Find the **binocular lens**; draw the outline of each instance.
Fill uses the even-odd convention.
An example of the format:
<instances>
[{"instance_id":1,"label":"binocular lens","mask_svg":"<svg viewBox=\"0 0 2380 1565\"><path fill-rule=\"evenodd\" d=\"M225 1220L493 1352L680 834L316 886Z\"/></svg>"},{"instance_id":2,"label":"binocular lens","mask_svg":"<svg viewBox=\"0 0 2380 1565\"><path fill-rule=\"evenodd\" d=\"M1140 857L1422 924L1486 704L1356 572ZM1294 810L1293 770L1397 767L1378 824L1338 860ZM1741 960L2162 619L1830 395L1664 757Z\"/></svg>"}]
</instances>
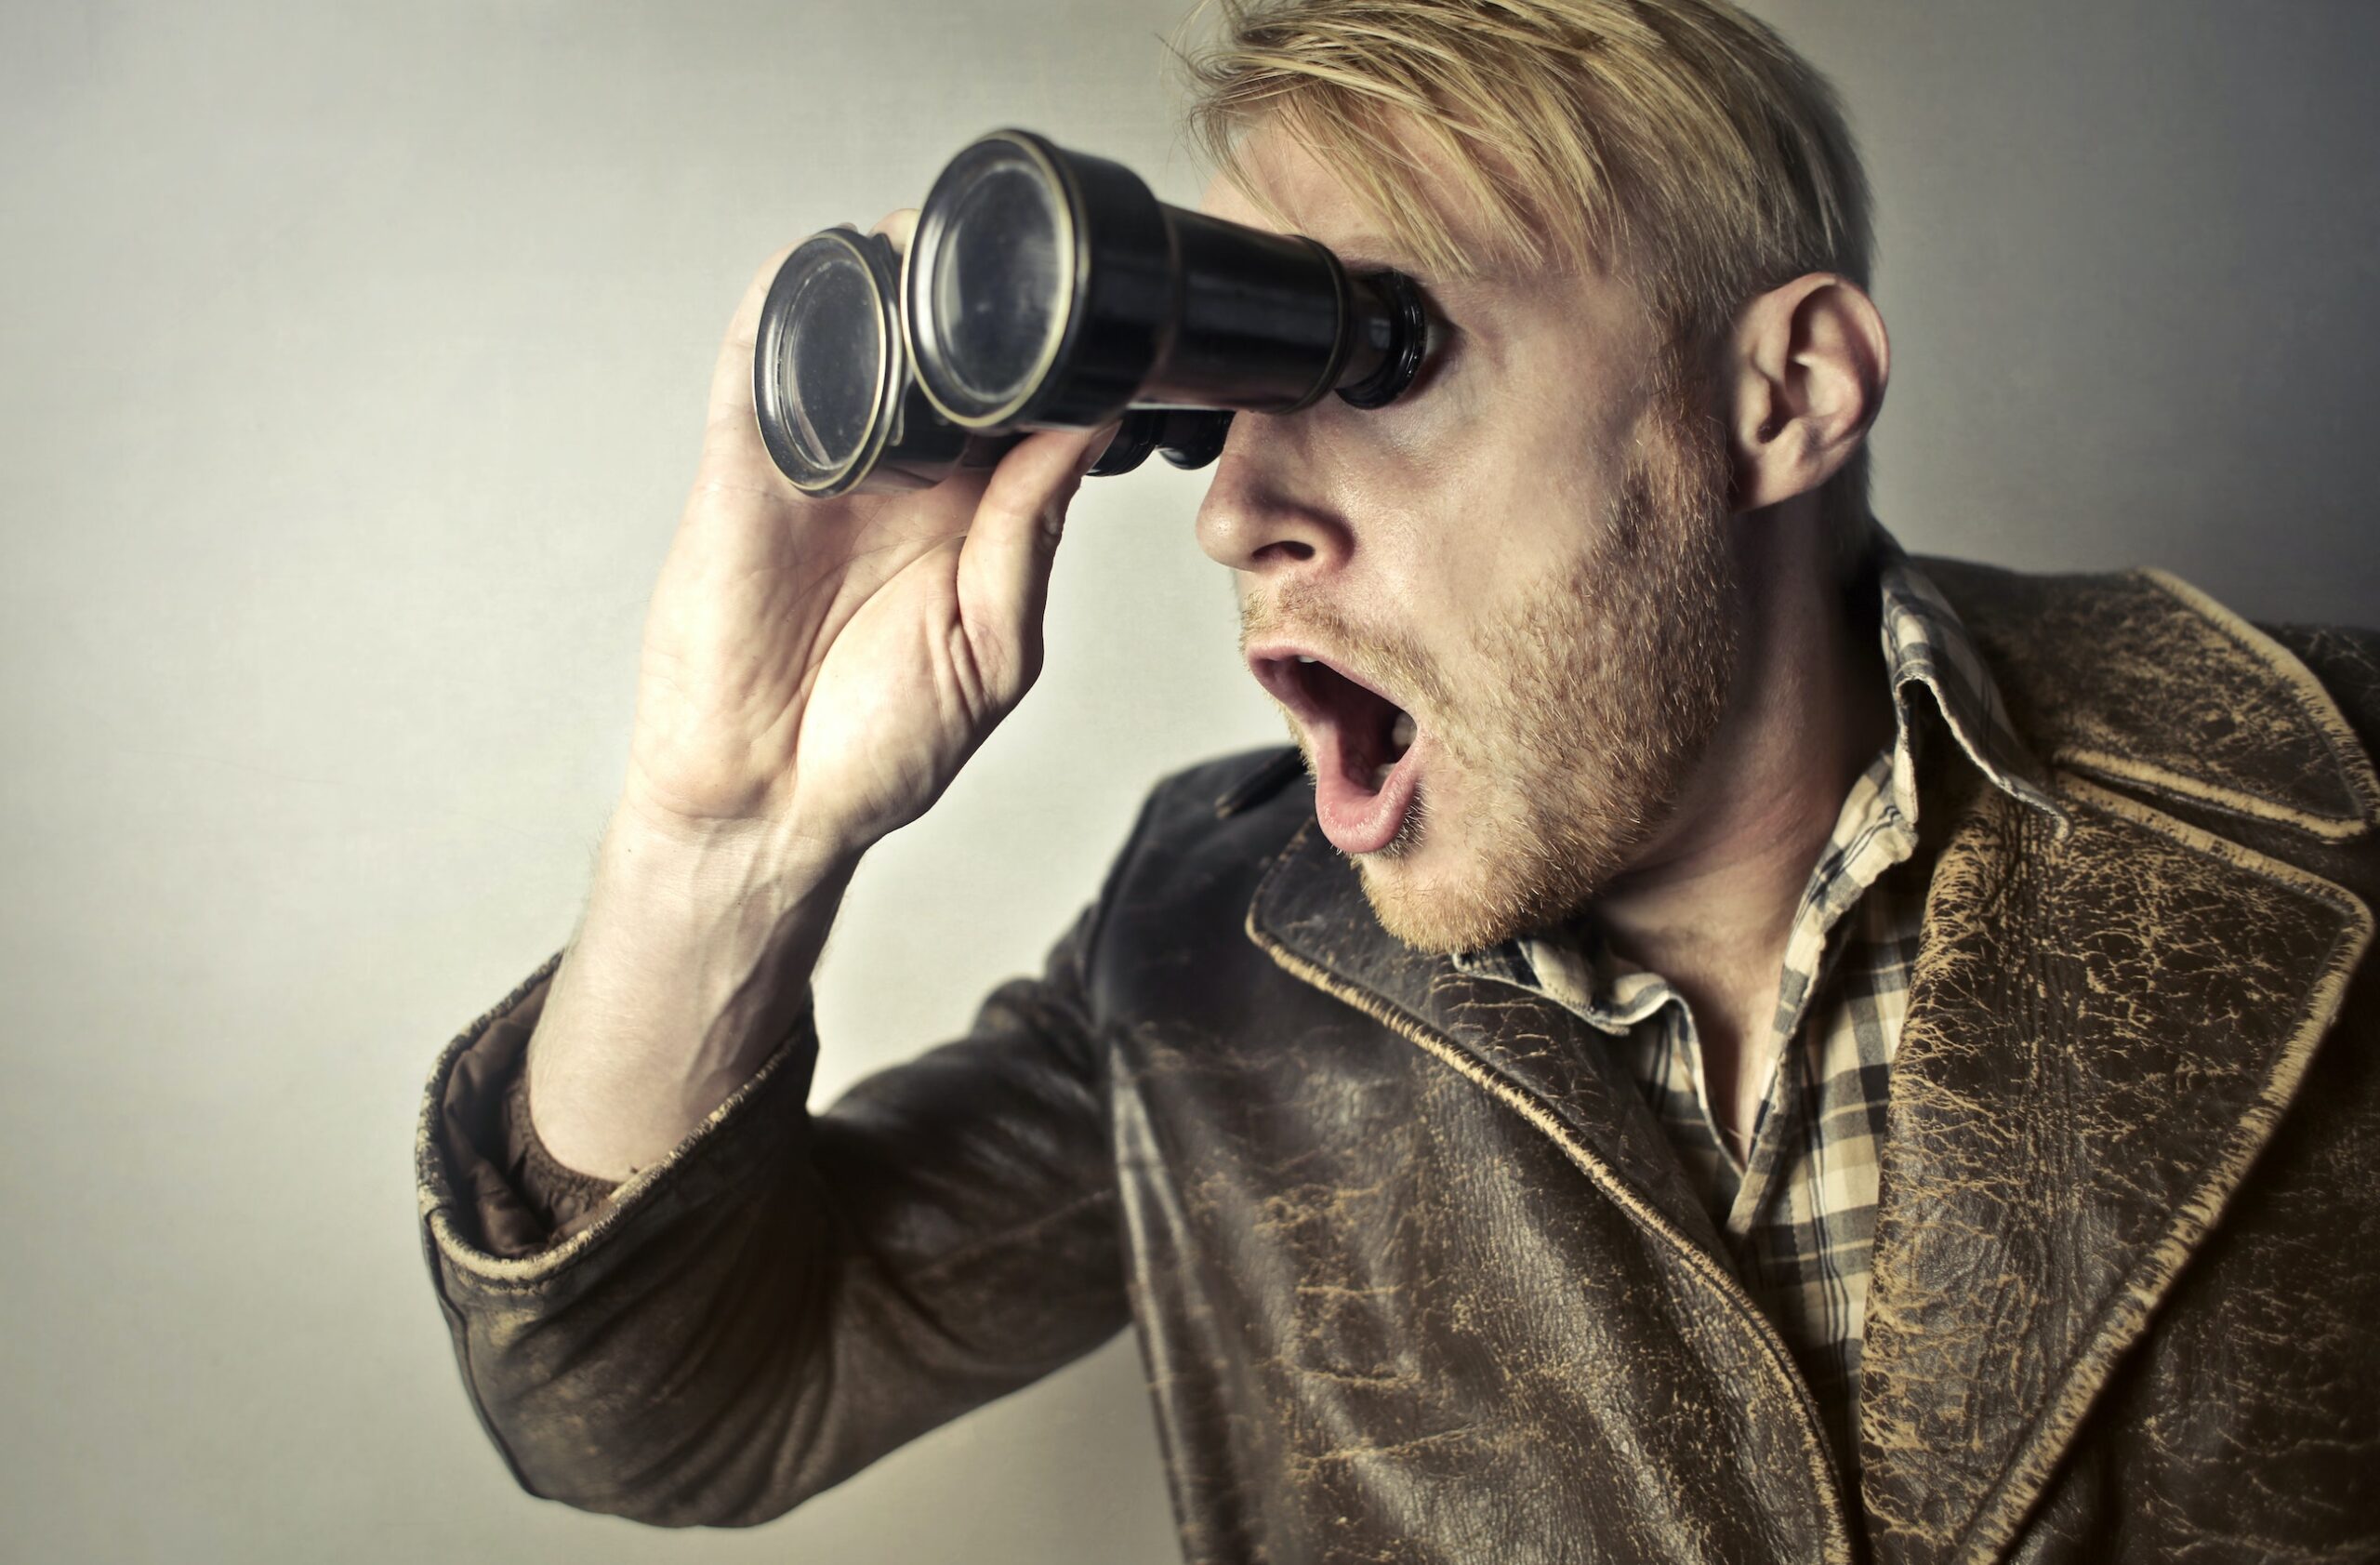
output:
<instances>
[{"instance_id":1,"label":"binocular lens","mask_svg":"<svg viewBox=\"0 0 2380 1565\"><path fill-rule=\"evenodd\" d=\"M1048 184L1027 168L1001 162L987 168L960 192L932 259L932 297L946 368L972 401L987 405L1006 403L1029 387L1054 351L1060 321L1054 280L1059 276L1063 214L1053 205Z\"/></svg>"},{"instance_id":2,"label":"binocular lens","mask_svg":"<svg viewBox=\"0 0 2380 1565\"><path fill-rule=\"evenodd\" d=\"M828 251L796 281L783 330L774 345L779 383L791 387L792 431L802 463L822 472L841 467L858 453L875 412L875 389L882 371L883 346L879 327L879 303L869 277L855 258L839 249Z\"/></svg>"},{"instance_id":3,"label":"binocular lens","mask_svg":"<svg viewBox=\"0 0 2380 1565\"><path fill-rule=\"evenodd\" d=\"M1307 237L1273 233L1165 205L1122 165L1061 148L1027 131L1002 130L977 140L946 165L922 206L904 282L903 327L921 390L945 418L967 429L1096 426L1132 405L1294 413L1335 391L1355 406L1377 406L1398 396L1416 377L1428 335L1417 291L1395 272L1353 278L1329 248Z\"/></svg>"},{"instance_id":4,"label":"binocular lens","mask_svg":"<svg viewBox=\"0 0 2380 1565\"><path fill-rule=\"evenodd\" d=\"M896 312L897 259L888 241L837 228L813 234L788 256L771 285L756 332L753 391L758 425L774 462L801 491L820 496L842 493L879 470L910 380Z\"/></svg>"},{"instance_id":5,"label":"binocular lens","mask_svg":"<svg viewBox=\"0 0 2380 1565\"><path fill-rule=\"evenodd\" d=\"M1375 407L1399 397L1418 374L1429 335L1417 289L1395 272L1352 276L1325 245L1164 206L1130 169L1013 129L982 138L947 165L925 202L906 262L886 237L830 228L790 252L765 297L755 344L753 395L758 424L773 460L804 495L931 487L959 469L989 466L1029 428L1091 428L1120 418L1123 426L1091 472L1125 472L1153 453L1182 468L1201 466L1219 453L1234 410L1292 413L1333 391L1355 407Z\"/></svg>"}]
</instances>

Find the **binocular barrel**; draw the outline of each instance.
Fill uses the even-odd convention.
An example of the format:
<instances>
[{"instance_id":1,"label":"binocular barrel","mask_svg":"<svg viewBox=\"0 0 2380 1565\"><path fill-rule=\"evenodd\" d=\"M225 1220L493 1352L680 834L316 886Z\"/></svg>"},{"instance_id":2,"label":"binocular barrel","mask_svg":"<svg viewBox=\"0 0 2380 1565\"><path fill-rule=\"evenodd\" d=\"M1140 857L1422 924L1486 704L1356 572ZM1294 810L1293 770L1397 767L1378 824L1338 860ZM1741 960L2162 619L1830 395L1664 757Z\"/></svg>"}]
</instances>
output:
<instances>
[{"instance_id":1,"label":"binocular barrel","mask_svg":"<svg viewBox=\"0 0 2380 1565\"><path fill-rule=\"evenodd\" d=\"M1007 129L981 139L947 165L926 199L906 262L885 239L829 229L796 247L771 285L755 348L754 401L764 441L780 469L807 495L929 486L959 468L987 464L1028 428L1089 428L1122 417L1124 423L1092 473L1130 471L1155 449L1180 467L1200 466L1219 453L1232 411L1296 412L1332 391L1360 408L1392 402L1416 377L1426 351L1427 325L1417 288L1396 272L1351 276L1331 251L1310 238L1275 234L1163 205L1122 165L1063 150L1030 133Z\"/></svg>"}]
</instances>

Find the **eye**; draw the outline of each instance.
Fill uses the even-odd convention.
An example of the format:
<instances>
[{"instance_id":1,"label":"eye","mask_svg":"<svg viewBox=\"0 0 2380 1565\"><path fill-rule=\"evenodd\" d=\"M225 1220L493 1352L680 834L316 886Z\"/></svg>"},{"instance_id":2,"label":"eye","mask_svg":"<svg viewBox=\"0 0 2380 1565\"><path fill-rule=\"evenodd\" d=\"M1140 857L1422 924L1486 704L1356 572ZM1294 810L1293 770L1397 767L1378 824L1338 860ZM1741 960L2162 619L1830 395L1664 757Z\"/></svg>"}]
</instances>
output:
<instances>
[{"instance_id":1,"label":"eye","mask_svg":"<svg viewBox=\"0 0 2380 1565\"><path fill-rule=\"evenodd\" d=\"M1449 334L1447 320L1418 279L1395 268L1372 268L1353 273L1359 350L1360 378L1338 386L1339 400L1368 412L1406 399L1427 373L1431 358L1443 348Z\"/></svg>"},{"instance_id":2,"label":"eye","mask_svg":"<svg viewBox=\"0 0 2380 1565\"><path fill-rule=\"evenodd\" d=\"M1406 399L1423 395L1441 379L1459 351L1464 335L1447 313L1440 298L1427 286L1417 283L1426 328L1425 349L1421 364L1405 395Z\"/></svg>"},{"instance_id":3,"label":"eye","mask_svg":"<svg viewBox=\"0 0 2380 1565\"><path fill-rule=\"evenodd\" d=\"M1423 350L1421 362L1408 386L1388 406L1404 406L1430 394L1434 388L1440 384L1460 356L1466 335L1448 313L1443 296L1430 285L1405 272L1401 277L1418 300L1423 331Z\"/></svg>"}]
</instances>

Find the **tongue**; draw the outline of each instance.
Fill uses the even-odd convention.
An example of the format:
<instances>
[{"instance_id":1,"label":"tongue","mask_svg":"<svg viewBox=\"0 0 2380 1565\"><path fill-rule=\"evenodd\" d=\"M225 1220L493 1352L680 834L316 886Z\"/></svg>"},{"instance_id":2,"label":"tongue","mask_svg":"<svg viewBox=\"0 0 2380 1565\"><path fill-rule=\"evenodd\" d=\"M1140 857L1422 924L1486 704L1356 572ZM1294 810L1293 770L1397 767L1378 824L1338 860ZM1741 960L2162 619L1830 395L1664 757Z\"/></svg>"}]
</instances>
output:
<instances>
[{"instance_id":1,"label":"tongue","mask_svg":"<svg viewBox=\"0 0 2380 1565\"><path fill-rule=\"evenodd\" d=\"M1416 789L1415 751L1408 748L1377 788L1368 774L1358 779L1359 760L1349 752L1344 730L1335 723L1324 728L1316 759L1316 816L1327 837L1339 851L1349 855L1379 852L1395 838L1412 804Z\"/></svg>"}]
</instances>

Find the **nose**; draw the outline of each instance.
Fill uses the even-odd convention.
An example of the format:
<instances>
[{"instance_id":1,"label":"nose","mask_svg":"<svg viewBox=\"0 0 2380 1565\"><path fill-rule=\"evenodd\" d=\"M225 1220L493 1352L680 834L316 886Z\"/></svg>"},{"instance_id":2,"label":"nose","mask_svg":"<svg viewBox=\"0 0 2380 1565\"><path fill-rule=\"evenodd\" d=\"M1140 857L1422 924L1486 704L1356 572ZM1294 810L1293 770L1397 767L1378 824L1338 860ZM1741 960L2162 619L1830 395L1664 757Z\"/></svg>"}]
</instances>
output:
<instances>
[{"instance_id":1,"label":"nose","mask_svg":"<svg viewBox=\"0 0 2380 1565\"><path fill-rule=\"evenodd\" d=\"M1311 466L1300 458L1299 417L1243 413L1236 417L1196 520L1199 545L1210 557L1236 571L1265 575L1328 573L1345 560L1353 542L1344 523L1319 499Z\"/></svg>"}]
</instances>

